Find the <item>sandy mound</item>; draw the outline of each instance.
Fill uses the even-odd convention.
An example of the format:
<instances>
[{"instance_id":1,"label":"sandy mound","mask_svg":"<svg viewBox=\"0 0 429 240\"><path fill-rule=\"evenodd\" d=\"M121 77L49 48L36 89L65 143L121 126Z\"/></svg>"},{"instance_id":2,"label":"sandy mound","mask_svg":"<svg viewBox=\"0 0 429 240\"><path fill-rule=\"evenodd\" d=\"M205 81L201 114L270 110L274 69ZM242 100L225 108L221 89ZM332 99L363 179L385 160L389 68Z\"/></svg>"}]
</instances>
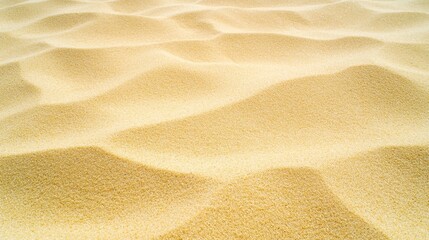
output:
<instances>
[{"instance_id":1,"label":"sandy mound","mask_svg":"<svg viewBox=\"0 0 429 240\"><path fill-rule=\"evenodd\" d=\"M316 171L307 169L276 169L257 174L232 182L222 190L212 204L183 226L182 226L161 238L168 239L224 239L231 236L243 239L314 239L318 238L325 239L388 239L382 233L345 208L326 186Z\"/></svg>"},{"instance_id":2,"label":"sandy mound","mask_svg":"<svg viewBox=\"0 0 429 240\"><path fill-rule=\"evenodd\" d=\"M429 92L405 78L381 68L373 66L357 66L332 75L319 76L285 81L258 94L233 105L181 120L163 123L148 127L129 130L118 134L111 140L115 145L153 151L203 155L214 154L225 154L260 149L268 149L275 146L313 146L317 144L335 144L340 141L366 141L370 138L385 138L389 140L401 134L409 134L410 126L421 126L420 131L428 126L429 108Z\"/></svg>"},{"instance_id":3,"label":"sandy mound","mask_svg":"<svg viewBox=\"0 0 429 240\"><path fill-rule=\"evenodd\" d=\"M148 0L41 0L2 0L0 8L0 239L314 239L429 239L428 173L429 159L429 3L424 0L397 1L279 0Z\"/></svg>"},{"instance_id":4,"label":"sandy mound","mask_svg":"<svg viewBox=\"0 0 429 240\"><path fill-rule=\"evenodd\" d=\"M161 216L170 218L171 223L161 228L170 228L172 223L176 223L193 215L189 208L186 213L174 209L193 204L197 210L199 204L204 201L204 196L215 186L213 181L196 176L169 172L168 171L152 169L115 156L95 147L84 147L61 150L54 150L23 155L11 156L1 158L0 165L2 171L0 175L0 207L3 220L10 224L18 224L25 230L29 228L41 228L45 226L67 224L72 225L102 223L127 219L128 215L139 215L139 224L157 225L150 222L157 221ZM11 236L20 234L12 231Z\"/></svg>"},{"instance_id":5,"label":"sandy mound","mask_svg":"<svg viewBox=\"0 0 429 240\"><path fill-rule=\"evenodd\" d=\"M427 186L429 166L429 148L421 146L411 147L388 147L360 154L351 158L341 160L327 167L323 171L329 186L348 208L366 219L394 238L423 239L428 237L427 228L429 221L426 217L429 213L429 206L427 202L429 195L429 190Z\"/></svg>"}]
</instances>

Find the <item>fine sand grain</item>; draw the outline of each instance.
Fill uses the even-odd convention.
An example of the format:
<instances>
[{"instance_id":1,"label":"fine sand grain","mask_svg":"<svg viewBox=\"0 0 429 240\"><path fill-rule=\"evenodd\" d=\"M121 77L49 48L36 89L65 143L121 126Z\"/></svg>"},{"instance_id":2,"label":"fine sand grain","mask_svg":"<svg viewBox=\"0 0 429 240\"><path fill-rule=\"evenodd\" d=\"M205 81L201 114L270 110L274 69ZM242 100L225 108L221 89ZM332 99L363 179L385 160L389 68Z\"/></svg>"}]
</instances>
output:
<instances>
[{"instance_id":1,"label":"fine sand grain","mask_svg":"<svg viewBox=\"0 0 429 240\"><path fill-rule=\"evenodd\" d=\"M1 0L0 5L0 240L128 239L429 239L429 0L392 1L380 0L123 0Z\"/></svg>"}]
</instances>

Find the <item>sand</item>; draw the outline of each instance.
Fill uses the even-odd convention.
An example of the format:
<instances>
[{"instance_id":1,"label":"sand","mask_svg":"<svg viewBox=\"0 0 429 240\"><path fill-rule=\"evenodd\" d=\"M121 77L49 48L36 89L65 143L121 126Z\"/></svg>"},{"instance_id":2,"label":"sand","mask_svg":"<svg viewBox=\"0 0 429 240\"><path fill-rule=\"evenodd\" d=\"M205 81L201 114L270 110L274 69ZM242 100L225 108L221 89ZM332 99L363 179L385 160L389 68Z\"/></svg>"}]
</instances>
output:
<instances>
[{"instance_id":1,"label":"sand","mask_svg":"<svg viewBox=\"0 0 429 240\"><path fill-rule=\"evenodd\" d=\"M421 239L429 239L429 1L276 0L1 0L0 5L0 240L62 239Z\"/></svg>"}]
</instances>

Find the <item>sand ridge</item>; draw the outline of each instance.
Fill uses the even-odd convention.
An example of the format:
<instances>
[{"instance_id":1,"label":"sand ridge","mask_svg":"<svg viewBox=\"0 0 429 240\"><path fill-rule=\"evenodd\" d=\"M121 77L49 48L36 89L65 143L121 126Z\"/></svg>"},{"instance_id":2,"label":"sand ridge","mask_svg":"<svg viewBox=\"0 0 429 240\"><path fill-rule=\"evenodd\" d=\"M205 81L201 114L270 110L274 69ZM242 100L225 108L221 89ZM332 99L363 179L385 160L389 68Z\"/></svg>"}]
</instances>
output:
<instances>
[{"instance_id":1,"label":"sand ridge","mask_svg":"<svg viewBox=\"0 0 429 240\"><path fill-rule=\"evenodd\" d=\"M3 0L0 6L0 239L348 239L429 239L429 188L428 183L429 147L429 6L425 0L398 1L306 0L279 1L239 0L149 0Z\"/></svg>"}]
</instances>

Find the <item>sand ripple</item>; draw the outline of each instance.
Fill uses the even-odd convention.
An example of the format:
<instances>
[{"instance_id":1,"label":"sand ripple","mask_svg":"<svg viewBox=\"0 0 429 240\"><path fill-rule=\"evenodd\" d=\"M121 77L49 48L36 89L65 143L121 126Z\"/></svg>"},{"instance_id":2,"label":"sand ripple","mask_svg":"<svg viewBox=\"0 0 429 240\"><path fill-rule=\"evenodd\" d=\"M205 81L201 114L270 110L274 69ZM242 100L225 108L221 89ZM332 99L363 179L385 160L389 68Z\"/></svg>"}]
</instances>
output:
<instances>
[{"instance_id":1,"label":"sand ripple","mask_svg":"<svg viewBox=\"0 0 429 240\"><path fill-rule=\"evenodd\" d=\"M66 0L5 0L0 2L0 177L0 239L352 239L429 239L429 178L429 4L423 0L398 1L298 0L289 1L227 0L102 0L96 1Z\"/></svg>"}]
</instances>

